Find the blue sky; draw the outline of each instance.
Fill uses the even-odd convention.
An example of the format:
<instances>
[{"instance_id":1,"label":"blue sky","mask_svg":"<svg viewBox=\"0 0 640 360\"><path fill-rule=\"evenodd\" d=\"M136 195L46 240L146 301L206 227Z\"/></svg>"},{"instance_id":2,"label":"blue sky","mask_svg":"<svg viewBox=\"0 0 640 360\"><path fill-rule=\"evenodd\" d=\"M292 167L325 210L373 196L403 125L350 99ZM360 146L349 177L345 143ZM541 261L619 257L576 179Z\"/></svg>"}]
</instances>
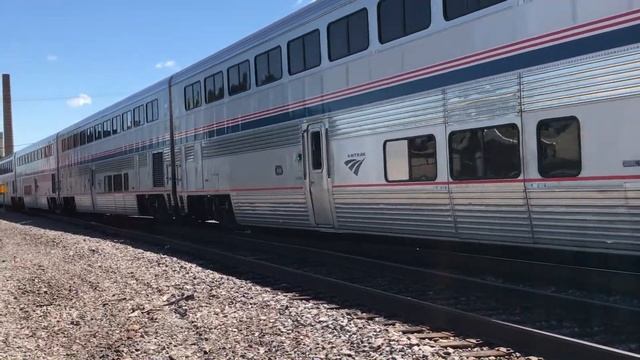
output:
<instances>
[{"instance_id":1,"label":"blue sky","mask_svg":"<svg viewBox=\"0 0 640 360\"><path fill-rule=\"evenodd\" d=\"M12 74L12 85L15 144L20 147L38 140L90 115L128 95L166 77L172 73L205 57L303 6L312 0L191 0L187 2L172 0L0 0L0 72Z\"/></svg>"}]
</instances>

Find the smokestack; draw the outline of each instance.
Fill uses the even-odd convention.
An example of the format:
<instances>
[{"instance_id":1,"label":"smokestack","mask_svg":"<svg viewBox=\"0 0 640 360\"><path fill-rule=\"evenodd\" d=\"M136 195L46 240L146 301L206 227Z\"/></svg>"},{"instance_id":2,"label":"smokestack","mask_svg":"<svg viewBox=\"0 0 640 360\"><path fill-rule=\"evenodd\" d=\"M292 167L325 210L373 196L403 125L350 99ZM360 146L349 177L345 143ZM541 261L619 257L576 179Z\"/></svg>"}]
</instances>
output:
<instances>
[{"instance_id":1,"label":"smokestack","mask_svg":"<svg viewBox=\"0 0 640 360\"><path fill-rule=\"evenodd\" d=\"M13 135L12 112L11 101L10 78L10 74L2 74L3 103L4 132L4 155L7 156L12 155L14 151Z\"/></svg>"}]
</instances>

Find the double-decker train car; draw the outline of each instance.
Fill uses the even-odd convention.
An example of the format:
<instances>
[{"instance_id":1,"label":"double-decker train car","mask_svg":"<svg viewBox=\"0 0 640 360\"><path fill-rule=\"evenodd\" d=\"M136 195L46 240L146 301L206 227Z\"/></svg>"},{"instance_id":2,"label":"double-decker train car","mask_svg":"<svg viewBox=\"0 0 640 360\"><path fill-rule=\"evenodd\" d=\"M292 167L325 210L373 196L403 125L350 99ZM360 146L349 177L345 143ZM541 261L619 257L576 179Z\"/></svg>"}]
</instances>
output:
<instances>
[{"instance_id":1,"label":"double-decker train car","mask_svg":"<svg viewBox=\"0 0 640 360\"><path fill-rule=\"evenodd\" d=\"M57 167L56 135L52 135L29 146L15 153L14 157L15 165L15 194L18 206L23 207L37 209L54 209L57 205Z\"/></svg>"},{"instance_id":2,"label":"double-decker train car","mask_svg":"<svg viewBox=\"0 0 640 360\"><path fill-rule=\"evenodd\" d=\"M550 0L320 0L153 86L57 134L57 206L68 210L155 216L186 215L205 220L236 221L241 224L420 237L434 239L510 243L538 246L640 251L640 148L634 142L640 123L635 118L640 106L640 1ZM34 200L20 195L16 198L28 207Z\"/></svg>"}]
</instances>

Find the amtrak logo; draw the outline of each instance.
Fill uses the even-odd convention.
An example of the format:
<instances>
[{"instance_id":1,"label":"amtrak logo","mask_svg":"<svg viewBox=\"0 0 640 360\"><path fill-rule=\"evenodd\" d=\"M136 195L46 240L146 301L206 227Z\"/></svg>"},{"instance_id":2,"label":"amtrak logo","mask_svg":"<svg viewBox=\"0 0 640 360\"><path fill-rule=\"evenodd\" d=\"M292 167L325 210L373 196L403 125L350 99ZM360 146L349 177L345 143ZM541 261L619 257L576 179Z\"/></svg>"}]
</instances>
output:
<instances>
[{"instance_id":1,"label":"amtrak logo","mask_svg":"<svg viewBox=\"0 0 640 360\"><path fill-rule=\"evenodd\" d=\"M349 169L351 171L357 176L359 175L359 172L362 166L366 159L367 158L362 158L364 159L350 159L344 162L344 163Z\"/></svg>"}]
</instances>

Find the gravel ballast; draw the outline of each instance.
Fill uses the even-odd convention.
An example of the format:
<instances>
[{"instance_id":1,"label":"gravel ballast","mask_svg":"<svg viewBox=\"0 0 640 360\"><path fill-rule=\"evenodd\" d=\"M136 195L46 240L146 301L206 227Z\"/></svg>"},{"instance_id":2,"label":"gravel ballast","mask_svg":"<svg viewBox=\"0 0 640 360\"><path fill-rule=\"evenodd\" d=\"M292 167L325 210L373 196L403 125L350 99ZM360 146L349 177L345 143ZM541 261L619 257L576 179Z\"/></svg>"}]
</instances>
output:
<instances>
[{"instance_id":1,"label":"gravel ballast","mask_svg":"<svg viewBox=\"0 0 640 360\"><path fill-rule=\"evenodd\" d=\"M42 218L3 213L0 217L11 221L0 220L0 359L296 359L463 359L464 349L448 349L397 331L403 324L392 326L378 321L358 318L357 312L314 301L297 299L295 294L274 290L218 273L183 260L130 246L88 231L78 235L62 232L64 226ZM518 359L515 354L508 359Z\"/></svg>"}]
</instances>

